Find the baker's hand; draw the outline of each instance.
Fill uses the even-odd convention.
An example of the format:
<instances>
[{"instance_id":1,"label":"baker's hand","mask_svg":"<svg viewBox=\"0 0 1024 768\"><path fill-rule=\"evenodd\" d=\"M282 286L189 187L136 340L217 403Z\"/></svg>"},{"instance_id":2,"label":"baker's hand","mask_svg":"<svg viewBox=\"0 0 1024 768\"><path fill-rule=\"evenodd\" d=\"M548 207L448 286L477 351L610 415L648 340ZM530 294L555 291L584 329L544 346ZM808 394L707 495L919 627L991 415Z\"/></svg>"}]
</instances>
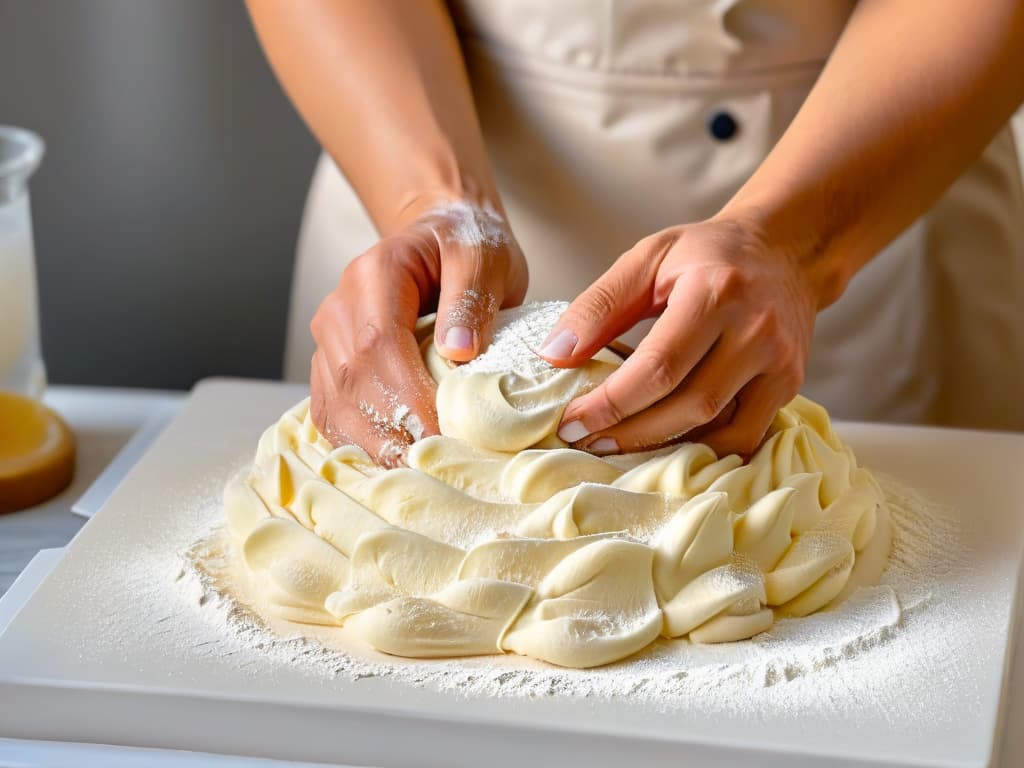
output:
<instances>
[{"instance_id":1,"label":"baker's hand","mask_svg":"<svg viewBox=\"0 0 1024 768\"><path fill-rule=\"evenodd\" d=\"M471 360L487 344L497 309L522 303L528 283L526 262L502 215L489 206L482 207L461 200L428 202L406 212L403 226L347 265L337 287L321 304L310 325L317 347L311 363L311 414L318 429L333 445L358 444L384 465L392 466L400 462L406 447L419 437L438 433L434 383L424 366L414 332L417 317L438 308L434 342L442 355L453 361Z\"/></svg>"},{"instance_id":2,"label":"baker's hand","mask_svg":"<svg viewBox=\"0 0 1024 768\"><path fill-rule=\"evenodd\" d=\"M818 303L815 292L795 259L770 243L752 222L714 219L699 223L669 228L640 241L571 304L542 347L541 356L561 368L580 365L606 344L646 317L659 316L651 330L624 364L595 389L571 402L565 411L558 434L573 446L601 454L636 451L696 437L720 454L753 452L762 440L778 409L794 397L802 384Z\"/></svg>"}]
</instances>

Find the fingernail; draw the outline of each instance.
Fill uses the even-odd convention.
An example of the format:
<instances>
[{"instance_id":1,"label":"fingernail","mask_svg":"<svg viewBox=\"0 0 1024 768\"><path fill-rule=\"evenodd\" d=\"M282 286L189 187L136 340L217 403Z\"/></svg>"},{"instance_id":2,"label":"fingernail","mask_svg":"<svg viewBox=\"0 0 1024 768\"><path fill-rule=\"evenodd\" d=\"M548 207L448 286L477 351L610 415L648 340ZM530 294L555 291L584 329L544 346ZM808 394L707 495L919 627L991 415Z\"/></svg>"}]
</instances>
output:
<instances>
[{"instance_id":1,"label":"fingernail","mask_svg":"<svg viewBox=\"0 0 1024 768\"><path fill-rule=\"evenodd\" d=\"M603 437L596 440L586 448L587 451L599 455L615 454L620 452L618 444L614 438L608 437Z\"/></svg>"},{"instance_id":2,"label":"fingernail","mask_svg":"<svg viewBox=\"0 0 1024 768\"><path fill-rule=\"evenodd\" d=\"M572 443L587 437L590 433L580 420L576 420L567 423L560 427L557 432L559 438L568 443Z\"/></svg>"},{"instance_id":3,"label":"fingernail","mask_svg":"<svg viewBox=\"0 0 1024 768\"><path fill-rule=\"evenodd\" d=\"M540 349L540 355L547 357L558 359L570 356L578 343L578 338L570 329L563 329L552 337L550 337Z\"/></svg>"},{"instance_id":4,"label":"fingernail","mask_svg":"<svg viewBox=\"0 0 1024 768\"><path fill-rule=\"evenodd\" d=\"M473 333L470 328L463 326L453 326L446 332L444 344L448 349L471 350L473 346Z\"/></svg>"}]
</instances>

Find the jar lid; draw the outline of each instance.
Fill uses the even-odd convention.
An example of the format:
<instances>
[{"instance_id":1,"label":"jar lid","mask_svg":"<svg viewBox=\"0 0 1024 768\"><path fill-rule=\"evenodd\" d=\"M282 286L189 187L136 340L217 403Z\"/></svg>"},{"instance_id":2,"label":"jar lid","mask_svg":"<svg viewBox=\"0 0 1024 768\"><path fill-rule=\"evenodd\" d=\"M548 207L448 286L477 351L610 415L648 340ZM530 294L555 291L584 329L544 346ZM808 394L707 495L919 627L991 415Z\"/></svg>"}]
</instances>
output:
<instances>
[{"instance_id":1,"label":"jar lid","mask_svg":"<svg viewBox=\"0 0 1024 768\"><path fill-rule=\"evenodd\" d=\"M45 502L62 491L71 483L75 465L75 444L74 435L64 421L53 411L35 400L8 392L0 392L0 513L17 511Z\"/></svg>"}]
</instances>

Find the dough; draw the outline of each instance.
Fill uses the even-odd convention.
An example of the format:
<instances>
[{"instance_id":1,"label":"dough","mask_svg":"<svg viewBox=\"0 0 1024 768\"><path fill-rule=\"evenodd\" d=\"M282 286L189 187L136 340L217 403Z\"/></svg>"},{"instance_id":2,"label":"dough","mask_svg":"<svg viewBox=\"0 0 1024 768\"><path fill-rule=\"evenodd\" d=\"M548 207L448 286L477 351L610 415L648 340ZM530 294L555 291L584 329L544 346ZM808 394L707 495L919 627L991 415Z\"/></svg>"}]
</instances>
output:
<instances>
[{"instance_id":1,"label":"dough","mask_svg":"<svg viewBox=\"0 0 1024 768\"><path fill-rule=\"evenodd\" d=\"M339 626L383 652L408 657L441 657L514 652L568 667L593 667L631 656L661 636L701 642L741 641L769 628L776 616L803 616L824 608L844 589L859 553L874 539L885 503L878 485L836 436L824 409L801 396L780 410L761 449L745 465L738 456L717 457L705 444L688 443L642 454L600 458L568 448L553 434L566 403L605 379L621 361L607 352L574 371L553 369L533 354L565 304L548 303L504 311L489 351L472 363L456 367L439 357L427 337L422 348L429 369L439 383L437 405L443 434L415 442L402 468L381 469L357 446L332 447L314 428L306 400L288 411L260 438L253 466L226 486L225 505L229 527L265 609L287 620Z\"/></svg>"}]
</instances>

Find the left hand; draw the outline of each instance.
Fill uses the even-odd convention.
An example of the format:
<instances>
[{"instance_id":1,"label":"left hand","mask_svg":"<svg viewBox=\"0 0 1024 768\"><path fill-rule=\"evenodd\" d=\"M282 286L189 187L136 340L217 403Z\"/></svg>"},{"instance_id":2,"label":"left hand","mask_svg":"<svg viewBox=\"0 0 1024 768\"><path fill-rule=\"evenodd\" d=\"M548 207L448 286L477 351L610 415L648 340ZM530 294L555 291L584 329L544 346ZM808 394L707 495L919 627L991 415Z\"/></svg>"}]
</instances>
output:
<instances>
[{"instance_id":1,"label":"left hand","mask_svg":"<svg viewBox=\"0 0 1024 768\"><path fill-rule=\"evenodd\" d=\"M552 331L539 354L558 367L575 367L585 362L603 346L647 317L660 316L634 353L598 387L568 404L558 434L573 446L599 454L638 451L698 437L720 456L732 453L748 455L758 447L779 408L794 398L802 384L818 303L815 289L794 255L771 244L751 219L712 219L704 222L668 228L640 241L573 302Z\"/></svg>"}]
</instances>

